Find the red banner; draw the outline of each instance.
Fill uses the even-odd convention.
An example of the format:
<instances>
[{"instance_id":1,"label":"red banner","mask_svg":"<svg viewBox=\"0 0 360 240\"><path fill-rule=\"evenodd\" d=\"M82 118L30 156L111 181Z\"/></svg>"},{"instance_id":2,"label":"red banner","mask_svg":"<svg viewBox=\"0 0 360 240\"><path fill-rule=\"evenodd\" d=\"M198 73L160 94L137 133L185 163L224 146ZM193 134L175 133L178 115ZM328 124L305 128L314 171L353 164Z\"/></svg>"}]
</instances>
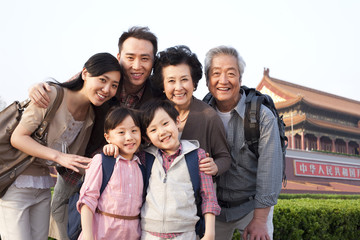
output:
<instances>
[{"instance_id":1,"label":"red banner","mask_svg":"<svg viewBox=\"0 0 360 240\"><path fill-rule=\"evenodd\" d=\"M295 176L305 176L312 177L331 178L341 179L354 180L360 180L360 166L350 165L337 164L327 163L312 162L310 161L294 160Z\"/></svg>"}]
</instances>

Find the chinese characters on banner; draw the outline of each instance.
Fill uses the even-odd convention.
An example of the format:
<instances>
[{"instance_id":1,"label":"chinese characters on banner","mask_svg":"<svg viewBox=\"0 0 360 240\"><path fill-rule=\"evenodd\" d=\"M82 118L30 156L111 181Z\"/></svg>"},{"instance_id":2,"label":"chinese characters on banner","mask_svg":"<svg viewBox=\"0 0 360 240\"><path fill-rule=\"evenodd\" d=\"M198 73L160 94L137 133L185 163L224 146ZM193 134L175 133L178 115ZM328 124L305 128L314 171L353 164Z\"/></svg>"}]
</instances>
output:
<instances>
[{"instance_id":1,"label":"chinese characters on banner","mask_svg":"<svg viewBox=\"0 0 360 240\"><path fill-rule=\"evenodd\" d=\"M321 177L324 178L332 178L352 180L360 180L360 166L343 164L323 163L307 161L298 160L294 160L295 176Z\"/></svg>"}]
</instances>

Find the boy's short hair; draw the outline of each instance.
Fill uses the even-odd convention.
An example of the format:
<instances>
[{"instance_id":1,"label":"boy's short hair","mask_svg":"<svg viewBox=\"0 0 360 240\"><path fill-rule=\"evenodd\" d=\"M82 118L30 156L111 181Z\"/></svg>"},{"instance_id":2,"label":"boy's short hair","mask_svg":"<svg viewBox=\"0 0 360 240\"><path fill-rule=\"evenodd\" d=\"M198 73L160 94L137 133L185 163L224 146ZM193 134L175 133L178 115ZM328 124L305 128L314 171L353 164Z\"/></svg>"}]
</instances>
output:
<instances>
[{"instance_id":1,"label":"boy's short hair","mask_svg":"<svg viewBox=\"0 0 360 240\"><path fill-rule=\"evenodd\" d=\"M176 123L179 114L174 105L171 101L167 100L153 99L151 99L141 106L140 110L141 112L141 119L140 117L141 126L142 136L147 137L146 130L147 129L154 118L156 110L161 109L162 109L169 115L172 120Z\"/></svg>"}]
</instances>

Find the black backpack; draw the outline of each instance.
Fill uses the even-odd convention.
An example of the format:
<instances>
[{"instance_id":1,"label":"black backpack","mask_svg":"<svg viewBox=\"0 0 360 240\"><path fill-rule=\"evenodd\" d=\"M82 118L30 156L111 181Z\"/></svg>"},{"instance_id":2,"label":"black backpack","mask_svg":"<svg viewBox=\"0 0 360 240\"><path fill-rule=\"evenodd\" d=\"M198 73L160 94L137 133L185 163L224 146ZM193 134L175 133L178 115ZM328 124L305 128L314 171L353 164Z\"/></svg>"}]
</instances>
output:
<instances>
[{"instance_id":1,"label":"black backpack","mask_svg":"<svg viewBox=\"0 0 360 240\"><path fill-rule=\"evenodd\" d=\"M244 129L246 142L250 150L259 158L258 147L260 135L259 125L260 117L260 108L261 104L262 104L271 110L271 111L277 119L278 128L279 132L282 151L283 165L283 169L282 176L283 186L285 187L287 182L285 170L286 164L285 156L286 154L286 149L288 145L288 139L285 135L285 124L283 120L283 115L279 116L278 112L272 99L269 95L262 93L254 88L249 88L245 86L241 86L246 95L245 104L246 104L244 124ZM209 92L203 99L204 102L209 103L213 97Z\"/></svg>"}]
</instances>

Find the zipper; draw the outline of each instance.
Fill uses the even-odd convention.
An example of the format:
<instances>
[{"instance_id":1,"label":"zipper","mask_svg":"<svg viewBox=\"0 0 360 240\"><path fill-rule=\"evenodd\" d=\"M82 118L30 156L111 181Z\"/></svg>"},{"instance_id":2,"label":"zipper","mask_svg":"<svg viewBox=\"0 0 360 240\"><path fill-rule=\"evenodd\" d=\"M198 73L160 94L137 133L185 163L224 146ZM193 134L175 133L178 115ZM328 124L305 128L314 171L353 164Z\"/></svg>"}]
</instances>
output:
<instances>
[{"instance_id":1,"label":"zipper","mask_svg":"<svg viewBox=\"0 0 360 240\"><path fill-rule=\"evenodd\" d=\"M165 228L164 228L166 220L165 209L166 211L166 194L167 196L166 192L167 184L166 185L167 179L167 172L166 170L165 176L163 180L164 186L164 198L163 211L162 215L163 213L163 217L162 230L163 228L162 232L165 232Z\"/></svg>"}]
</instances>

